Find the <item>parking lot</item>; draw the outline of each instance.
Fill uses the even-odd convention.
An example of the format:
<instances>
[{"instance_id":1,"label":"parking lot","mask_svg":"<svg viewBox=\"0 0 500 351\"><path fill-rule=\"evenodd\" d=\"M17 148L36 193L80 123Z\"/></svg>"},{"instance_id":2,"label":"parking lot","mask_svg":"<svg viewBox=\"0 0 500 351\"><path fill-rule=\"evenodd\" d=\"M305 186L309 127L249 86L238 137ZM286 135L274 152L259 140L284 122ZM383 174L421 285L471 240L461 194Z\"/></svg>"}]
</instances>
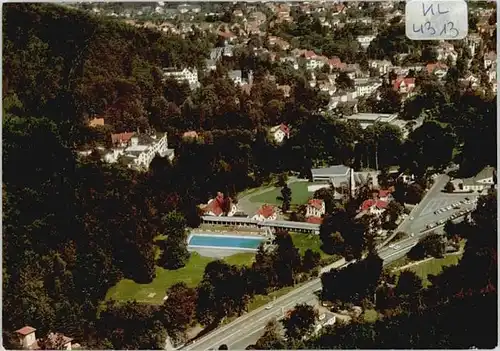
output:
<instances>
[{"instance_id":1,"label":"parking lot","mask_svg":"<svg viewBox=\"0 0 500 351\"><path fill-rule=\"evenodd\" d=\"M426 225L427 226L421 230L423 231L428 230L444 224L449 220L454 220L460 217L465 215L473 210L477 201L477 197L472 198L467 198L462 200L456 201L450 204L446 204L439 208L434 211L433 214L435 217L435 221Z\"/></svg>"},{"instance_id":2,"label":"parking lot","mask_svg":"<svg viewBox=\"0 0 500 351\"><path fill-rule=\"evenodd\" d=\"M435 211L445 208L449 206L453 206L454 203L465 200L466 197L471 198L469 199L477 198L477 196L473 196L469 194L464 194L463 196L459 196L451 195L438 197L429 201L425 208L421 211L420 216L425 216L431 214L435 214Z\"/></svg>"}]
</instances>

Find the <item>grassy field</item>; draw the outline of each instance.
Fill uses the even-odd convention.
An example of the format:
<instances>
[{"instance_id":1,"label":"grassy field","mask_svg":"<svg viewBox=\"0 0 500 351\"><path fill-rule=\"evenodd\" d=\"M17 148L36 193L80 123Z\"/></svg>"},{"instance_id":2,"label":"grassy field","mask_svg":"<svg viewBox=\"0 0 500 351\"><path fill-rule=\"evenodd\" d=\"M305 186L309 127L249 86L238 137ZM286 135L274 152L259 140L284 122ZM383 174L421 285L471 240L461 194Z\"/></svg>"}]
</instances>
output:
<instances>
[{"instance_id":1,"label":"grassy field","mask_svg":"<svg viewBox=\"0 0 500 351\"><path fill-rule=\"evenodd\" d=\"M309 198L312 194L308 193L308 184L310 183L303 181L305 182L296 182L289 184L289 186L292 192L292 199L291 203L299 205L306 203ZM249 201L256 203L281 204L281 201L277 200L277 196L281 196L281 188L274 188L266 192L250 197Z\"/></svg>"},{"instance_id":2,"label":"grassy field","mask_svg":"<svg viewBox=\"0 0 500 351\"><path fill-rule=\"evenodd\" d=\"M194 287L201 281L206 265L215 259L201 256L197 253L193 252L187 265L181 269L175 270L169 270L159 267L156 268L156 277L150 284L140 284L128 279L124 279L111 288L106 295L106 299L113 299L119 301L129 301L136 300L144 303L161 304L168 288L178 282L184 282L189 286ZM320 236L297 233L291 233L292 239L295 245L299 249L302 255L309 248L320 253L322 258L330 257L320 249L321 243ZM235 265L251 265L255 257L255 253L240 253L228 257L224 259L227 263ZM267 296L255 296L250 305L250 309L257 308L271 301L275 296L278 297L290 291L289 287L272 293ZM158 257L161 252L157 252Z\"/></svg>"},{"instance_id":3,"label":"grassy field","mask_svg":"<svg viewBox=\"0 0 500 351\"><path fill-rule=\"evenodd\" d=\"M322 258L326 258L331 256L321 250L321 245L322 243L318 235L313 235L302 233L290 233L294 244L300 251L301 255L303 255L305 251L309 248L320 253Z\"/></svg>"},{"instance_id":4,"label":"grassy field","mask_svg":"<svg viewBox=\"0 0 500 351\"><path fill-rule=\"evenodd\" d=\"M150 284L140 284L128 279L124 279L111 288L106 295L106 299L113 299L119 301L130 301L135 300L146 303L161 304L165 295L167 289L172 285L178 282L184 282L189 286L194 287L201 281L206 265L215 259L201 256L197 253L193 252L187 265L181 269L175 270L167 270L160 267L156 269L156 277ZM255 254L251 253L240 253L226 258L225 261L230 264L239 265L249 265L253 262Z\"/></svg>"},{"instance_id":5,"label":"grassy field","mask_svg":"<svg viewBox=\"0 0 500 351\"><path fill-rule=\"evenodd\" d=\"M433 259L411 267L408 269L415 272L418 276L422 278L424 287L426 287L431 284L426 277L430 274L436 275L440 273L443 269L443 267L447 266L456 265L460 259L462 255L449 255L445 257L440 259Z\"/></svg>"}]
</instances>

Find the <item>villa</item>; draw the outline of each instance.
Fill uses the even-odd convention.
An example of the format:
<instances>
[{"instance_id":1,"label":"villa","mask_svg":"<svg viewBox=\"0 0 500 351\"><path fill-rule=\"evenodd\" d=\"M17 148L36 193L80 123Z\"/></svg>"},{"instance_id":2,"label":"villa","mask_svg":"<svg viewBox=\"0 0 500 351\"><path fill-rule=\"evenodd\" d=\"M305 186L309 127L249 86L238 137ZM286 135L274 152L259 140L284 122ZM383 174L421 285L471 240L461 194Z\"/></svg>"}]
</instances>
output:
<instances>
[{"instance_id":1,"label":"villa","mask_svg":"<svg viewBox=\"0 0 500 351\"><path fill-rule=\"evenodd\" d=\"M288 139L290 135L290 130L288 126L282 123L282 124L276 126L271 128L271 134L273 135L274 139L277 143L282 143L286 136L287 140Z\"/></svg>"},{"instance_id":2,"label":"villa","mask_svg":"<svg viewBox=\"0 0 500 351\"><path fill-rule=\"evenodd\" d=\"M325 203L323 200L319 199L311 199L306 206L306 217L322 217L326 212L325 207Z\"/></svg>"},{"instance_id":3,"label":"villa","mask_svg":"<svg viewBox=\"0 0 500 351\"><path fill-rule=\"evenodd\" d=\"M368 199L364 201L360 207L360 211L358 215L360 217L366 214L372 214L378 216L380 216L386 209L388 202L377 199Z\"/></svg>"},{"instance_id":4,"label":"villa","mask_svg":"<svg viewBox=\"0 0 500 351\"><path fill-rule=\"evenodd\" d=\"M115 163L121 160L129 168L144 171L148 169L151 162L155 156L166 157L171 161L174 159L174 150L168 148L168 144L167 133L154 133L142 134L131 132L125 132L127 133L111 134L112 148L104 153L104 161L108 163Z\"/></svg>"},{"instance_id":5,"label":"villa","mask_svg":"<svg viewBox=\"0 0 500 351\"><path fill-rule=\"evenodd\" d=\"M223 193L218 192L216 198L210 199L206 205L201 206L201 210L202 210L205 216L223 216L231 217L238 213L239 211L238 207L229 197L225 197Z\"/></svg>"},{"instance_id":6,"label":"villa","mask_svg":"<svg viewBox=\"0 0 500 351\"><path fill-rule=\"evenodd\" d=\"M276 220L277 218L277 212L274 206L266 204L262 206L252 218L252 219L257 221L272 220Z\"/></svg>"}]
</instances>

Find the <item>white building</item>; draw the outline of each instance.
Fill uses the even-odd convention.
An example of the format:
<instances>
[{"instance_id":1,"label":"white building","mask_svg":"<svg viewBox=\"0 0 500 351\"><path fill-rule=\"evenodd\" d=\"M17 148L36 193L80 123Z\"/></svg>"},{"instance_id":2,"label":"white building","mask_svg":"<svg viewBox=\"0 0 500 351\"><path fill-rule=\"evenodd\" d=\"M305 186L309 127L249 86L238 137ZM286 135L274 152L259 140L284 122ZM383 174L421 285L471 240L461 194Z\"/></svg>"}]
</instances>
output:
<instances>
[{"instance_id":1,"label":"white building","mask_svg":"<svg viewBox=\"0 0 500 351\"><path fill-rule=\"evenodd\" d=\"M448 59L449 56L454 64L458 58L458 54L455 50L453 45L449 43L445 42L442 42L436 49L437 55L437 59L440 61L444 61Z\"/></svg>"},{"instance_id":2,"label":"white building","mask_svg":"<svg viewBox=\"0 0 500 351\"><path fill-rule=\"evenodd\" d=\"M317 58L308 58L306 61L306 69L309 70L314 70L317 68L322 68L325 64L326 63L322 60Z\"/></svg>"},{"instance_id":3,"label":"white building","mask_svg":"<svg viewBox=\"0 0 500 351\"><path fill-rule=\"evenodd\" d=\"M285 138L287 138L288 139L290 135L290 131L288 126L282 123L282 124L275 126L270 129L272 135L274 139L277 143L282 143Z\"/></svg>"},{"instance_id":4,"label":"white building","mask_svg":"<svg viewBox=\"0 0 500 351\"><path fill-rule=\"evenodd\" d=\"M200 85L198 78L198 73L196 68L191 69L185 68L182 70L177 70L173 68L164 68L163 71L164 77L167 78L168 77L174 79L179 82L187 82L192 90L196 88Z\"/></svg>"},{"instance_id":5,"label":"white building","mask_svg":"<svg viewBox=\"0 0 500 351\"><path fill-rule=\"evenodd\" d=\"M361 35L363 36L358 36L356 39L359 43L362 48L365 49L369 47L370 43L374 40L376 36L374 35Z\"/></svg>"},{"instance_id":6,"label":"white building","mask_svg":"<svg viewBox=\"0 0 500 351\"><path fill-rule=\"evenodd\" d=\"M350 168L343 165L336 165L332 166L323 168L311 169L312 179L313 182L324 181L328 182L336 178L343 178L347 179L349 174Z\"/></svg>"},{"instance_id":7,"label":"white building","mask_svg":"<svg viewBox=\"0 0 500 351\"><path fill-rule=\"evenodd\" d=\"M369 199L364 201L360 207L360 212L358 216L366 214L369 214L379 216L383 213L384 213L388 203L381 200Z\"/></svg>"},{"instance_id":8,"label":"white building","mask_svg":"<svg viewBox=\"0 0 500 351\"><path fill-rule=\"evenodd\" d=\"M474 192L472 191L481 192L490 187L496 183L496 171L494 167L486 167L479 173L474 177L463 179L457 179L452 181L455 187L455 192Z\"/></svg>"},{"instance_id":9,"label":"white building","mask_svg":"<svg viewBox=\"0 0 500 351\"><path fill-rule=\"evenodd\" d=\"M242 73L242 71L240 70L234 70L229 72L229 78L236 84L240 86L243 84Z\"/></svg>"},{"instance_id":10,"label":"white building","mask_svg":"<svg viewBox=\"0 0 500 351\"><path fill-rule=\"evenodd\" d=\"M311 199L306 206L306 217L322 217L326 212L325 206L325 202L323 200L319 199Z\"/></svg>"},{"instance_id":11,"label":"white building","mask_svg":"<svg viewBox=\"0 0 500 351\"><path fill-rule=\"evenodd\" d=\"M496 53L492 51L487 53L484 56L484 68L486 69L496 63L497 57Z\"/></svg>"},{"instance_id":12,"label":"white building","mask_svg":"<svg viewBox=\"0 0 500 351\"><path fill-rule=\"evenodd\" d=\"M203 210L205 216L221 216L226 215L224 216L231 217L235 215L239 210L238 206L230 198L226 198L220 191L215 198L209 200L208 204L201 206L202 212ZM229 200L229 210L227 214L224 214L224 202Z\"/></svg>"},{"instance_id":13,"label":"white building","mask_svg":"<svg viewBox=\"0 0 500 351\"><path fill-rule=\"evenodd\" d=\"M112 142L114 147L104 155L104 161L108 163L116 163L121 158L128 167L137 170L147 170L151 162L155 156L166 157L171 161L172 161L175 155L174 150L168 148L168 144L167 133L160 134L162 133L148 135L144 134L128 133L112 134Z\"/></svg>"},{"instance_id":14,"label":"white building","mask_svg":"<svg viewBox=\"0 0 500 351\"><path fill-rule=\"evenodd\" d=\"M254 220L260 221L269 220L276 220L277 218L277 212L274 206L268 205L267 204L262 206L252 218Z\"/></svg>"},{"instance_id":15,"label":"white building","mask_svg":"<svg viewBox=\"0 0 500 351\"><path fill-rule=\"evenodd\" d=\"M280 62L285 63L287 62L291 64L295 70L297 70L299 69L299 65L296 58L294 57L282 57L281 59L280 57Z\"/></svg>"},{"instance_id":16,"label":"white building","mask_svg":"<svg viewBox=\"0 0 500 351\"><path fill-rule=\"evenodd\" d=\"M374 92L382 85L382 81L376 81L365 78L355 78L354 81L354 85L355 91L357 96L361 96L370 95Z\"/></svg>"},{"instance_id":17,"label":"white building","mask_svg":"<svg viewBox=\"0 0 500 351\"><path fill-rule=\"evenodd\" d=\"M344 119L358 121L363 129L367 128L367 127L376 123L381 123L383 122L390 123L396 120L398 115L396 114L388 114L366 113L359 113L347 117Z\"/></svg>"}]
</instances>

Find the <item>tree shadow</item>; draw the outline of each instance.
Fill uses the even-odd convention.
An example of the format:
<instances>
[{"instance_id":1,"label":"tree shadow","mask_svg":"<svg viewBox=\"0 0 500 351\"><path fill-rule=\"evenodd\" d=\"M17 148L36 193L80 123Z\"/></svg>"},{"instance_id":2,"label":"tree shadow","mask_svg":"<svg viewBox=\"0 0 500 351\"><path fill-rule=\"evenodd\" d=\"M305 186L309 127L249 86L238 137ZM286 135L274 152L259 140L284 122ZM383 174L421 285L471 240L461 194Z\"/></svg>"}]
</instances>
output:
<instances>
[{"instance_id":1,"label":"tree shadow","mask_svg":"<svg viewBox=\"0 0 500 351\"><path fill-rule=\"evenodd\" d=\"M219 326L220 326L220 321L216 321L208 325L203 329L195 336L191 339L189 340L187 344L189 344L206 335L214 330Z\"/></svg>"}]
</instances>

